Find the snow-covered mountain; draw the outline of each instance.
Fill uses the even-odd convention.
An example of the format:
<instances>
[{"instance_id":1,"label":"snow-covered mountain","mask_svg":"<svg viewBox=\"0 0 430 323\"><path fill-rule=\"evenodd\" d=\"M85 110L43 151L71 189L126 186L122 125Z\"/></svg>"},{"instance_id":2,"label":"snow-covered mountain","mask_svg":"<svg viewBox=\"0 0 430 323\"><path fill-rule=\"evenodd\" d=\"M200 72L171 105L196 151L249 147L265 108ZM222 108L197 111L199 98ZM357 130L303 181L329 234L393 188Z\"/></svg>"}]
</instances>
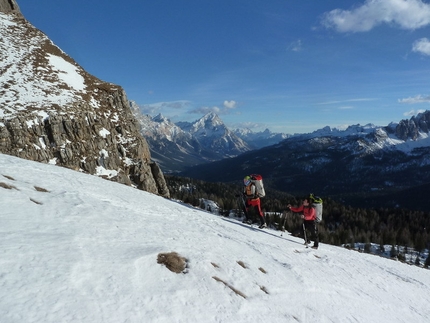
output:
<instances>
[{"instance_id":1,"label":"snow-covered mountain","mask_svg":"<svg viewBox=\"0 0 430 323\"><path fill-rule=\"evenodd\" d=\"M34 162L0 154L0 226L1 230L0 285L0 317L2 323L41 322L46 323L71 322L111 323L232 322L312 322L425 323L430 316L430 276L428 269L321 243L318 250L306 249L300 239L272 229L261 230L242 224L240 219L219 216L146 192L60 167ZM174 264L183 265L176 274Z\"/></svg>"},{"instance_id":2,"label":"snow-covered mountain","mask_svg":"<svg viewBox=\"0 0 430 323\"><path fill-rule=\"evenodd\" d=\"M164 172L178 172L195 165L233 157L241 154L247 151L251 150L250 146L227 128L223 122L216 114L210 113L192 123L184 122L174 123L160 114L154 117L147 115L141 114L138 106L132 101L130 105L133 112L140 124L140 129L142 134L146 139L150 147L152 158L160 164Z\"/></svg>"},{"instance_id":3,"label":"snow-covered mountain","mask_svg":"<svg viewBox=\"0 0 430 323\"><path fill-rule=\"evenodd\" d=\"M333 129L329 127L322 128L309 134L303 134L294 136L299 140L304 139L331 137L344 138L348 141L356 141L357 138L361 138L360 145L365 152L373 152L379 150L395 150L402 151L406 153L411 153L414 149L424 147L430 147L430 111L426 111L408 119L401 120L400 122L392 122L386 126L376 126L372 124L368 124L364 126L358 124L350 126L344 130ZM359 151L362 149L351 149L354 151Z\"/></svg>"},{"instance_id":4,"label":"snow-covered mountain","mask_svg":"<svg viewBox=\"0 0 430 323\"><path fill-rule=\"evenodd\" d=\"M249 146L228 129L220 118L214 113L208 113L201 118L191 123L183 122L176 123L184 131L189 133L198 140L202 147L208 149L217 154L222 154L226 157L231 157L250 150Z\"/></svg>"},{"instance_id":5,"label":"snow-covered mountain","mask_svg":"<svg viewBox=\"0 0 430 323\"><path fill-rule=\"evenodd\" d=\"M275 144L288 137L287 135L272 133L267 129L263 132L255 133L248 129L241 130L237 129L233 131L226 126L219 116L214 113L209 113L194 122L180 122L174 123L167 118L160 114L153 117L141 113L138 105L134 102L130 100L130 105L135 117L139 120L141 132L148 142L151 150L152 158L158 162L162 167L164 172L177 172L196 165L233 157L251 150Z\"/></svg>"},{"instance_id":6,"label":"snow-covered mountain","mask_svg":"<svg viewBox=\"0 0 430 323\"><path fill-rule=\"evenodd\" d=\"M267 129L263 131L259 132L255 132L247 128L245 129L235 129L234 132L237 136L246 142L254 149L258 149L276 144L292 135L281 133L274 133Z\"/></svg>"},{"instance_id":7,"label":"snow-covered mountain","mask_svg":"<svg viewBox=\"0 0 430 323\"><path fill-rule=\"evenodd\" d=\"M326 127L312 133L291 136L278 144L258 150L233 158L206 165L200 165L182 173L182 175L209 181L228 181L236 180L249 173L262 173L265 179L265 184L277 189L298 195L316 192L320 195L342 198L357 206L405 206L418 207L418 204L412 205L407 201L415 189L422 192L426 190L430 181L430 110L408 119L382 127L369 124L365 126L357 125L351 126L344 130L333 129ZM423 195L418 208L429 210ZM396 193L396 197L384 199L381 197Z\"/></svg>"}]
</instances>

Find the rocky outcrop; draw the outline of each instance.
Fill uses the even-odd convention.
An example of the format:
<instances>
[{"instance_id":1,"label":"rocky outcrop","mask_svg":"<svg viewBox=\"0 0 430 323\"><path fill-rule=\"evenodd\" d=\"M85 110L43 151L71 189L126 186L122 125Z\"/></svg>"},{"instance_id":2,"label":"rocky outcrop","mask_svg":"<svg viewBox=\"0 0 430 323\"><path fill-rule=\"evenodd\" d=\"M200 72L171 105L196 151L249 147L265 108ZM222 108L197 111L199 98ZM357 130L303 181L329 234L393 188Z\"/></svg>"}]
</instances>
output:
<instances>
[{"instance_id":1,"label":"rocky outcrop","mask_svg":"<svg viewBox=\"0 0 430 323\"><path fill-rule=\"evenodd\" d=\"M18 5L15 0L0 0L0 12L9 13L11 12L20 13L20 10Z\"/></svg>"},{"instance_id":2,"label":"rocky outcrop","mask_svg":"<svg viewBox=\"0 0 430 323\"><path fill-rule=\"evenodd\" d=\"M99 80L82 69L79 65L56 46L40 31L35 28L20 15L0 13L0 71L2 75L0 82L0 152L35 161L53 164L96 175L169 198L169 192L162 171L151 159L149 146L140 133L140 127L130 108L129 102L123 89L119 86ZM3 10L9 2L9 13L13 10L15 1L0 1Z\"/></svg>"},{"instance_id":3,"label":"rocky outcrop","mask_svg":"<svg viewBox=\"0 0 430 323\"><path fill-rule=\"evenodd\" d=\"M426 111L417 115L408 120L401 120L397 126L396 125L395 133L397 137L405 141L409 139L416 140L420 135L420 133L428 134L430 127L430 111Z\"/></svg>"},{"instance_id":4,"label":"rocky outcrop","mask_svg":"<svg viewBox=\"0 0 430 323\"><path fill-rule=\"evenodd\" d=\"M0 152L31 160L47 163L51 163L77 170L99 175L106 178L125 184L135 186L146 191L168 197L169 193L163 174L157 165L152 161L147 143L144 138L140 135L136 121L127 105L127 101L124 91L119 88L109 93L105 93L106 100L112 106L104 113L96 112L78 105L75 109L68 109L74 112L72 118L69 114L63 115L53 112L45 119L32 112L22 111L15 117L8 119L3 118L0 123ZM114 110L117 114L114 118L108 117Z\"/></svg>"}]
</instances>

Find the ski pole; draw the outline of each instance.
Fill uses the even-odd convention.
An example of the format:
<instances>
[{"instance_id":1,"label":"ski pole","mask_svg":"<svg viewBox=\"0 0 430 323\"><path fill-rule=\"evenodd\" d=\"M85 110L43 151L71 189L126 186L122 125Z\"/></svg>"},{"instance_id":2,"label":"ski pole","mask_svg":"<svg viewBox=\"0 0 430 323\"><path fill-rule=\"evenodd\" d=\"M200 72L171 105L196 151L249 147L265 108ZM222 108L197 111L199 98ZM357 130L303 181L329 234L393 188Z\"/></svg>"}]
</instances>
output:
<instances>
[{"instance_id":1,"label":"ski pole","mask_svg":"<svg viewBox=\"0 0 430 323\"><path fill-rule=\"evenodd\" d=\"M285 232L285 226L286 220L288 213L289 212L285 211L283 213L284 217L282 226L281 227L282 232L281 233L281 238L283 235L284 230Z\"/></svg>"},{"instance_id":2,"label":"ski pole","mask_svg":"<svg viewBox=\"0 0 430 323\"><path fill-rule=\"evenodd\" d=\"M303 227L305 242L306 248L308 248L308 241L306 235L306 228L304 223L303 222Z\"/></svg>"},{"instance_id":3,"label":"ski pole","mask_svg":"<svg viewBox=\"0 0 430 323\"><path fill-rule=\"evenodd\" d=\"M247 209L245 200L243 194L238 194L238 202L240 198L240 200L241 200L243 208L242 208L244 216L245 216L246 221L250 220L248 218L248 216ZM252 221L251 223L250 222L252 228Z\"/></svg>"}]
</instances>

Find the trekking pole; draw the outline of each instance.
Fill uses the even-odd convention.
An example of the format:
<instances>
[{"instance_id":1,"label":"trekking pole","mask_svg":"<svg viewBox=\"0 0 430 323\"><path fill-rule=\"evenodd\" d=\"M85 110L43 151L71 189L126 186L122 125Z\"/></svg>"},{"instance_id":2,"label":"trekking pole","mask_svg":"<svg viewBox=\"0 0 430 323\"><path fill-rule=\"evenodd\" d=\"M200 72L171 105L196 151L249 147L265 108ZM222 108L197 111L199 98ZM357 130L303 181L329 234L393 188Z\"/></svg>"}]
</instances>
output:
<instances>
[{"instance_id":1,"label":"trekking pole","mask_svg":"<svg viewBox=\"0 0 430 323\"><path fill-rule=\"evenodd\" d=\"M306 235L306 230L305 225L303 222L303 227L305 242L306 248L308 248L308 241Z\"/></svg>"},{"instance_id":2,"label":"trekking pole","mask_svg":"<svg viewBox=\"0 0 430 323\"><path fill-rule=\"evenodd\" d=\"M248 217L246 211L246 202L245 202L243 194L238 194L238 204L240 203L239 200L242 202L241 205L242 206L240 210L240 214L244 213L243 214L245 218L247 222L248 221ZM251 222L251 226L252 228L252 224Z\"/></svg>"},{"instance_id":3,"label":"trekking pole","mask_svg":"<svg viewBox=\"0 0 430 323\"><path fill-rule=\"evenodd\" d=\"M243 212L242 204L243 202L241 198L240 194L236 194L237 199L236 203L237 201L238 215L240 217L241 217Z\"/></svg>"},{"instance_id":4,"label":"trekking pole","mask_svg":"<svg viewBox=\"0 0 430 323\"><path fill-rule=\"evenodd\" d=\"M289 212L285 211L283 213L284 217L282 226L281 227L282 232L281 233L281 237L283 236L283 232L285 232L285 226L286 220L288 213Z\"/></svg>"}]
</instances>

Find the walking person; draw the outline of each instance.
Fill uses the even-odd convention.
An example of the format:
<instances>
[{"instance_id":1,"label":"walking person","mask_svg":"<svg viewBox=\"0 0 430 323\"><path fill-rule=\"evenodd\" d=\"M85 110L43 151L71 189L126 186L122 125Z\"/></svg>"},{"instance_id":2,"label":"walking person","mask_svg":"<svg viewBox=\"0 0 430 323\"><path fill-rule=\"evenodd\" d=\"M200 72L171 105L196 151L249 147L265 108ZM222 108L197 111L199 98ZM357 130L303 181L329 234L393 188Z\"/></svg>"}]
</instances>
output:
<instances>
[{"instance_id":1,"label":"walking person","mask_svg":"<svg viewBox=\"0 0 430 323\"><path fill-rule=\"evenodd\" d=\"M316 220L316 213L315 209L310 202L309 198L305 198L302 203L299 207L292 207L290 203L286 206L293 212L296 213L302 213L301 216L304 221L303 222L305 241L306 246L311 242L309 238L307 238L306 231L311 232L311 238L314 242L312 249L318 249L319 241L317 228L315 220Z\"/></svg>"},{"instance_id":2,"label":"walking person","mask_svg":"<svg viewBox=\"0 0 430 323\"><path fill-rule=\"evenodd\" d=\"M259 228L266 228L267 226L264 214L261 209L261 205L260 198L257 193L257 190L255 185L252 181L250 176L245 176L243 183L244 183L243 194L245 200L244 207L244 211L246 219L245 222L252 224L252 219L250 214L253 210L259 216L260 220L260 224Z\"/></svg>"}]
</instances>

